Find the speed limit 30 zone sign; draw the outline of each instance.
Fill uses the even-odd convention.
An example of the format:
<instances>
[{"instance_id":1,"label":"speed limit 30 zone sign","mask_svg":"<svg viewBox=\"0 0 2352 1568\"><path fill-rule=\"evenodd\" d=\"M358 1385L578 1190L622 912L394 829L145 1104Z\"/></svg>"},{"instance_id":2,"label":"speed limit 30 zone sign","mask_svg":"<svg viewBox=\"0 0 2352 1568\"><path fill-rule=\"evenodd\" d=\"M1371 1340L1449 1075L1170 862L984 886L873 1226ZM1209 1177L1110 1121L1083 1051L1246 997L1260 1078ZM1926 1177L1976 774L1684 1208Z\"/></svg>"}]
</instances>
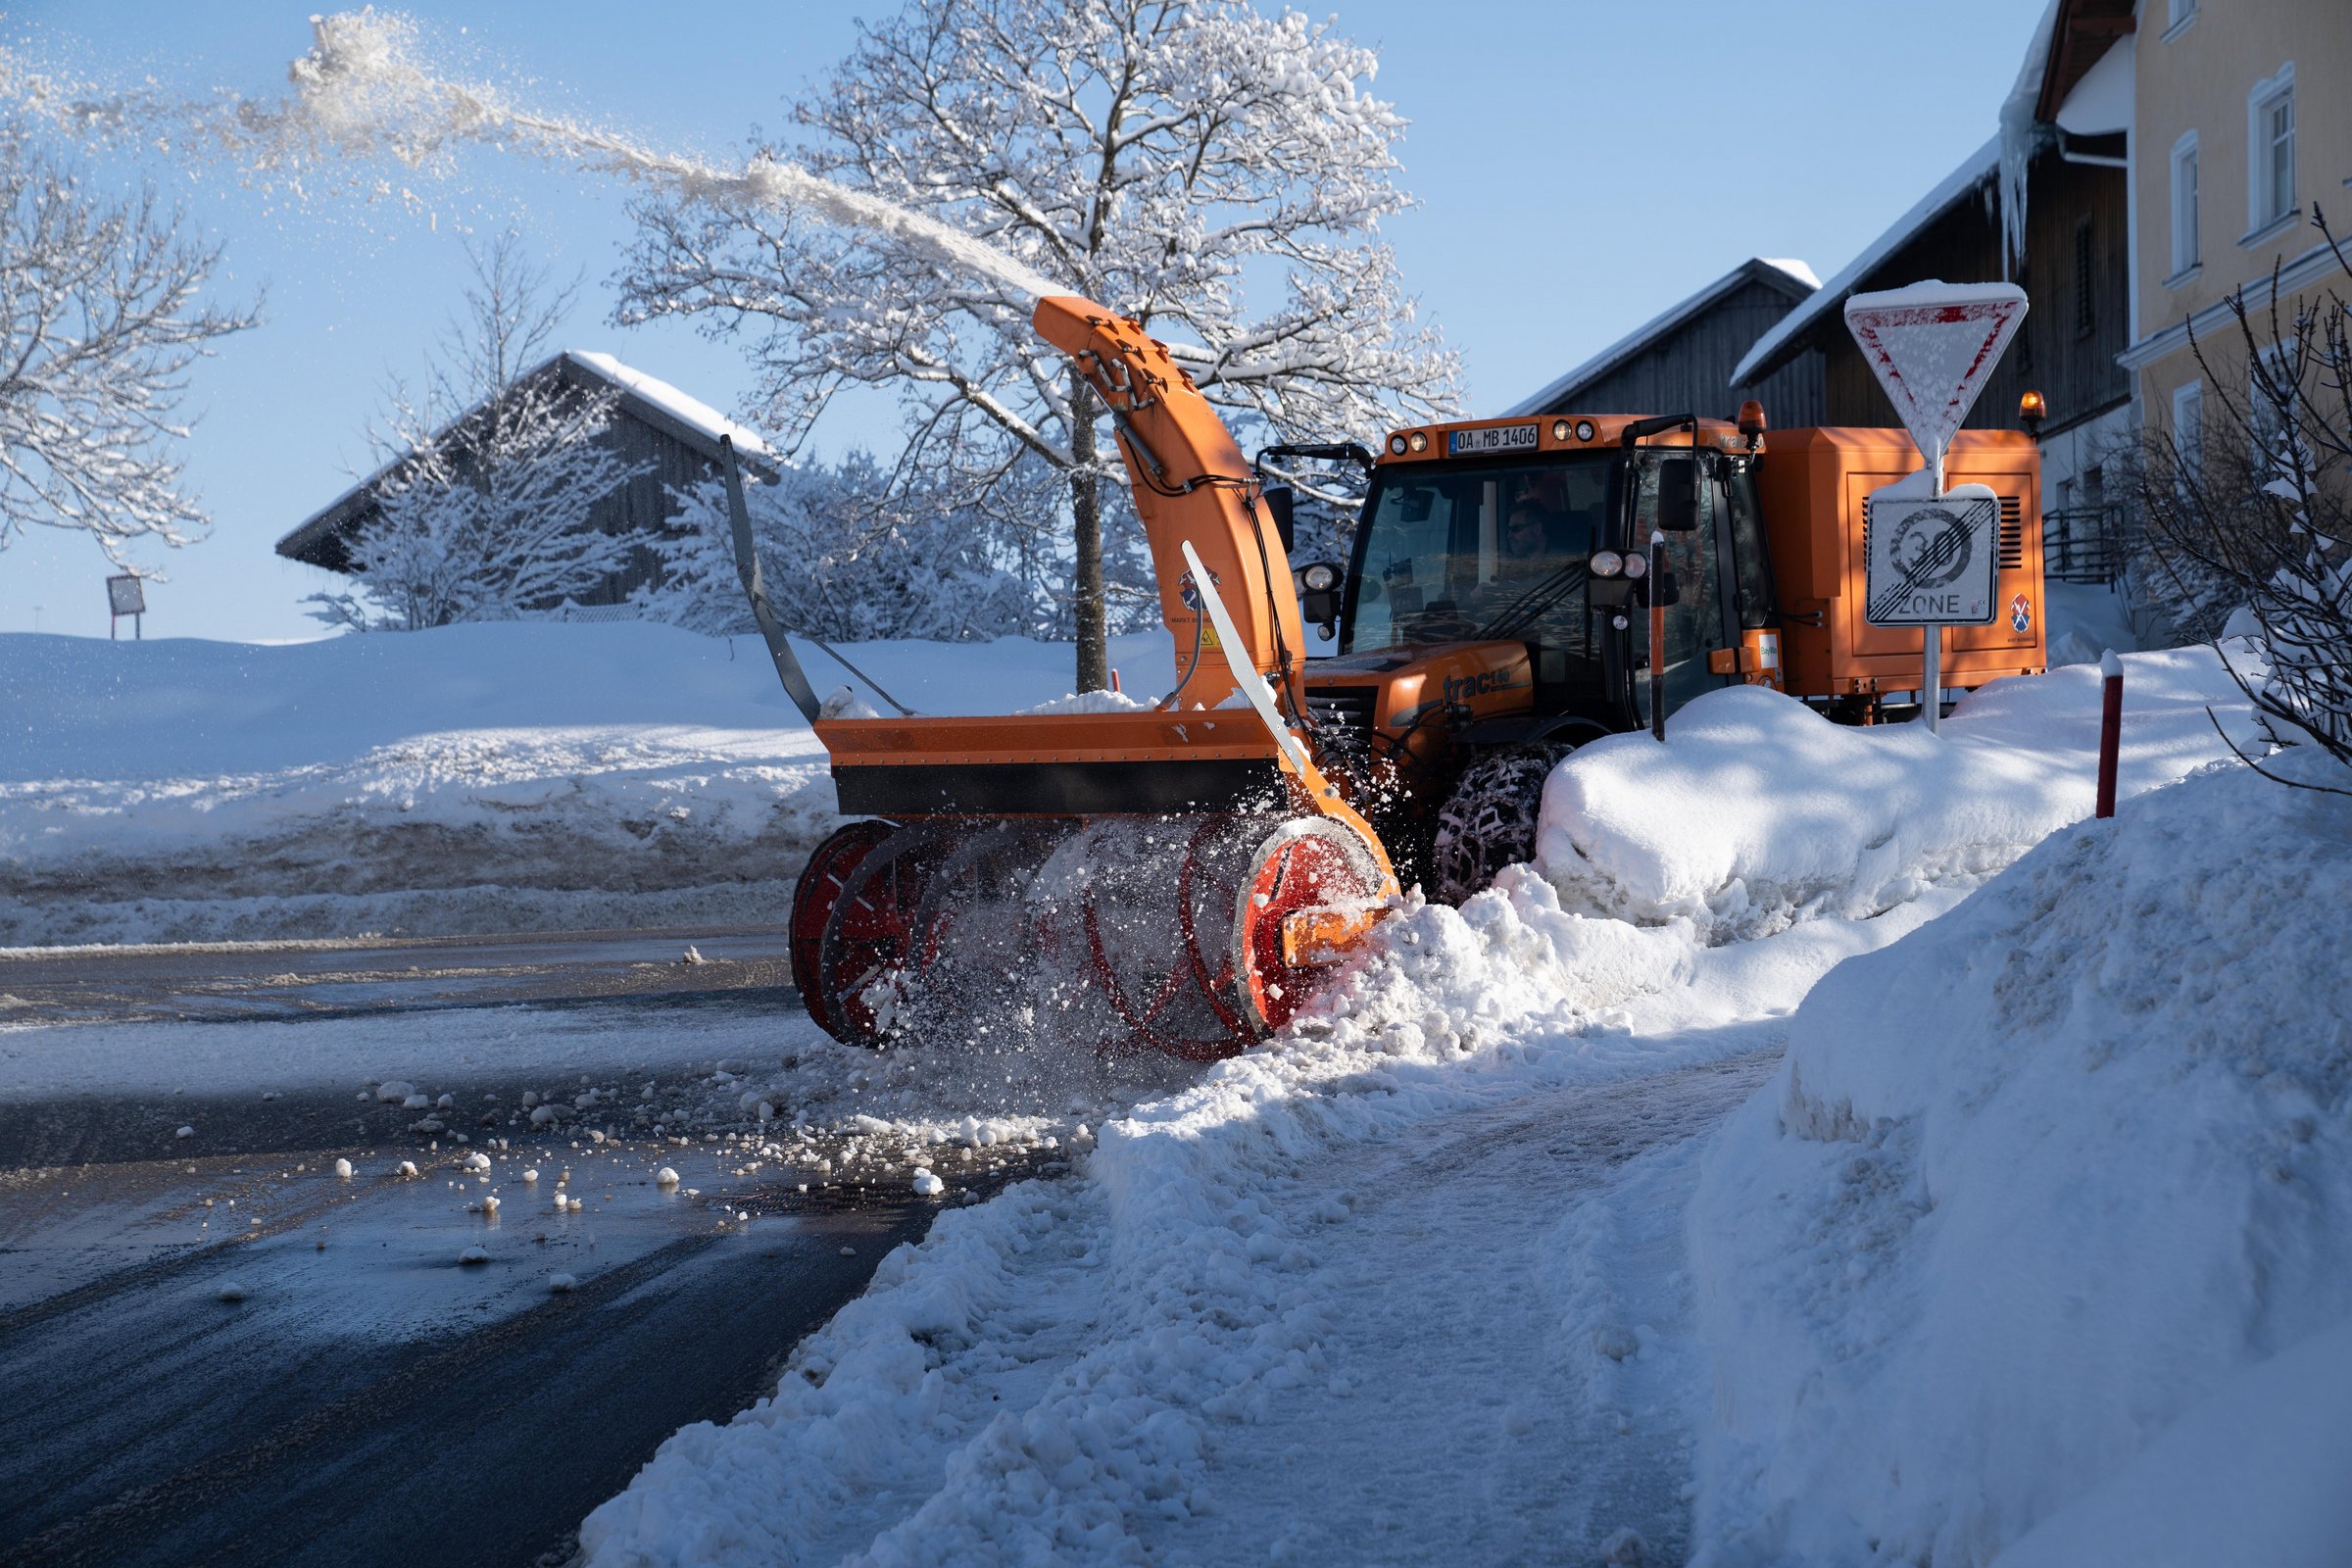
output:
<instances>
[{"instance_id":1,"label":"speed limit 30 zone sign","mask_svg":"<svg viewBox=\"0 0 2352 1568\"><path fill-rule=\"evenodd\" d=\"M1986 485L1955 486L1941 496L1899 495L1882 491L1872 495L1866 555L1865 620L1871 625L1886 627L1989 623L1996 618L1999 508L1996 494Z\"/></svg>"}]
</instances>

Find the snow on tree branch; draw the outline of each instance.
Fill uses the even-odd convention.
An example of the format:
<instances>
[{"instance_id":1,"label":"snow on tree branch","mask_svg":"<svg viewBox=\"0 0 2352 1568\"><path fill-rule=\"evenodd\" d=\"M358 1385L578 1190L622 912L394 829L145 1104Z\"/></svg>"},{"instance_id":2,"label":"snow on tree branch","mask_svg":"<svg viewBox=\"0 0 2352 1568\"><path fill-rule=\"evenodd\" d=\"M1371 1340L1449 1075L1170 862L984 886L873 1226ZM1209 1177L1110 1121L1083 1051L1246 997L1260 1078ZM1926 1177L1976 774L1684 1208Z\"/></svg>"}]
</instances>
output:
<instances>
[{"instance_id":1,"label":"snow on tree branch","mask_svg":"<svg viewBox=\"0 0 2352 1568\"><path fill-rule=\"evenodd\" d=\"M1370 91L1378 57L1295 12L1267 18L1240 0L912 0L896 16L862 29L858 47L794 114L806 144L786 151L819 175L954 224L1069 291L1099 300L1170 339L1247 440L1371 439L1401 416L1429 419L1457 408L1458 365L1405 295L1378 225L1410 202L1395 183L1400 118ZM694 316L715 336L738 337L760 374L756 398L766 419L797 443L837 389L851 383L892 387L906 401L914 443L905 471L971 477L1010 470L988 451L1019 448L1062 475L1082 686L1102 682L1104 618L1122 570L1133 580L1135 541L1104 536L1104 519L1121 506L1098 404L1030 327L1031 299L994 274L952 268L937 250L902 245L808 215L710 199L661 196L637 205L638 235L621 270L621 322Z\"/></svg>"},{"instance_id":2,"label":"snow on tree branch","mask_svg":"<svg viewBox=\"0 0 2352 1568\"><path fill-rule=\"evenodd\" d=\"M462 621L515 618L589 598L636 564L641 539L593 527L591 512L646 468L623 459L605 439L618 393L571 383L546 356L570 298L525 260L513 233L471 254L474 274L461 317L451 322L424 393L396 388L375 444L389 461L374 489L375 511L349 546L361 593L312 596L319 619L363 629L420 629Z\"/></svg>"},{"instance_id":3,"label":"snow on tree branch","mask_svg":"<svg viewBox=\"0 0 2352 1568\"><path fill-rule=\"evenodd\" d=\"M2266 321L2250 313L2241 290L2230 300L2236 330L2219 341L2195 343L2196 360L2218 413L2204 429L2158 438L2146 459L2137 488L2153 553L2190 628L2221 642L2231 676L2248 697L2274 745L2307 744L2352 766L2352 310L2332 287L2306 295L2284 318L2275 273ZM2313 222L2347 267L2352 260L2316 211Z\"/></svg>"},{"instance_id":4,"label":"snow on tree branch","mask_svg":"<svg viewBox=\"0 0 2352 1568\"><path fill-rule=\"evenodd\" d=\"M0 549L36 524L87 532L114 564L125 565L124 544L144 537L183 546L207 524L202 508L181 490L182 468L173 449L190 427L180 412L189 368L215 340L256 324L252 310L198 304L221 253L181 237L181 214L160 206L152 189L122 200L102 196L20 129L0 127Z\"/></svg>"}]
</instances>

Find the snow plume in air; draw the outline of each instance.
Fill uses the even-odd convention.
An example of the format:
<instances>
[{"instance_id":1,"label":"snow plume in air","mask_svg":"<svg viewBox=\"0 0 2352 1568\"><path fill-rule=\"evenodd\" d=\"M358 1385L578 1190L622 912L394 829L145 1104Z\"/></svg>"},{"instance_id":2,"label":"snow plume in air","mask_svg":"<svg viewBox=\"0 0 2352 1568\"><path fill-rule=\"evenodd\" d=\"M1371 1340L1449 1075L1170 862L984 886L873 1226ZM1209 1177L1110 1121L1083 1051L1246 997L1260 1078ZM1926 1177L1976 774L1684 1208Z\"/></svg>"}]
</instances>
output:
<instances>
[{"instance_id":1,"label":"snow plume in air","mask_svg":"<svg viewBox=\"0 0 2352 1568\"><path fill-rule=\"evenodd\" d=\"M684 156L656 152L620 134L526 108L491 82L451 80L431 69L417 24L404 15L368 9L313 18L314 45L287 69L292 94L274 104L223 94L206 101L175 101L150 90L112 94L33 68L20 56L0 50L0 93L27 114L65 129L180 156L212 149L232 158L254 180L299 198L310 193L306 177L322 177L325 160L360 162L387 154L415 171L445 171L457 151L470 143L619 176L716 204L796 208L1001 282L1031 298L1061 291L1057 285L982 241L939 221L763 156L729 171Z\"/></svg>"}]
</instances>

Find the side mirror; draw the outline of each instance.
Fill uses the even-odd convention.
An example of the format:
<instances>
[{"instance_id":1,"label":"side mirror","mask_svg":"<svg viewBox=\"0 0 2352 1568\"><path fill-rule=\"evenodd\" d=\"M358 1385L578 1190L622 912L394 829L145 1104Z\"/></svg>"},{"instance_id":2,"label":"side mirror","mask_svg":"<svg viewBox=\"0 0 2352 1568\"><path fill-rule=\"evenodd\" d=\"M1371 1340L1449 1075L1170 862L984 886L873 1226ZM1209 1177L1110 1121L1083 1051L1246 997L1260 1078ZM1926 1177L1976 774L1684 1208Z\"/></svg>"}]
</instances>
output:
<instances>
[{"instance_id":1,"label":"side mirror","mask_svg":"<svg viewBox=\"0 0 2352 1568\"><path fill-rule=\"evenodd\" d=\"M1295 545L1295 525L1294 493L1291 487L1286 485L1267 485L1262 490L1261 495L1264 506L1274 521L1277 534L1286 556L1292 551Z\"/></svg>"},{"instance_id":2,"label":"side mirror","mask_svg":"<svg viewBox=\"0 0 2352 1568\"><path fill-rule=\"evenodd\" d=\"M1659 464L1657 493L1657 529L1666 532L1693 532L1698 526L1697 484L1696 466L1689 457L1665 459Z\"/></svg>"}]
</instances>

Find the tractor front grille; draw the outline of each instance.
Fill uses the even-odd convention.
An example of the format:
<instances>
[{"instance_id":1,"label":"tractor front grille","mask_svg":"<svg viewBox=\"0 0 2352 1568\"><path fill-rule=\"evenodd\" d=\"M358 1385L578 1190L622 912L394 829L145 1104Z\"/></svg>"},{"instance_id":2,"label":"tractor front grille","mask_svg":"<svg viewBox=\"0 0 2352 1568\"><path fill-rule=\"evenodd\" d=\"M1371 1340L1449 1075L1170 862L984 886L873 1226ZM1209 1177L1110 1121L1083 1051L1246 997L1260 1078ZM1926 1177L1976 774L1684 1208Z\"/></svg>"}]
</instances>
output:
<instances>
[{"instance_id":1,"label":"tractor front grille","mask_svg":"<svg viewBox=\"0 0 2352 1568\"><path fill-rule=\"evenodd\" d=\"M1367 746L1371 736L1380 687L1352 687L1312 685L1306 688L1306 703L1322 744L1348 749Z\"/></svg>"}]
</instances>

